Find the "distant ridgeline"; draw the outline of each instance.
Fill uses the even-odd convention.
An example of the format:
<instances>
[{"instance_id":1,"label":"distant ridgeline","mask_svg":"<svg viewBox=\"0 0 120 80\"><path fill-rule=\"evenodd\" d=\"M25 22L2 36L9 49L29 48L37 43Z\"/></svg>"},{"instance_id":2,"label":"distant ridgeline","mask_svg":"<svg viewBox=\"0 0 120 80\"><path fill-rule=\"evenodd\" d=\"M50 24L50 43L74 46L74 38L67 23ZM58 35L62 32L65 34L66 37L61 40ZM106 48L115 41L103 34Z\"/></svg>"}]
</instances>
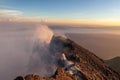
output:
<instances>
[{"instance_id":1,"label":"distant ridgeline","mask_svg":"<svg viewBox=\"0 0 120 80\"><path fill-rule=\"evenodd\" d=\"M105 61L109 66L117 72L120 73L120 57L115 57L115 58L108 60Z\"/></svg>"}]
</instances>

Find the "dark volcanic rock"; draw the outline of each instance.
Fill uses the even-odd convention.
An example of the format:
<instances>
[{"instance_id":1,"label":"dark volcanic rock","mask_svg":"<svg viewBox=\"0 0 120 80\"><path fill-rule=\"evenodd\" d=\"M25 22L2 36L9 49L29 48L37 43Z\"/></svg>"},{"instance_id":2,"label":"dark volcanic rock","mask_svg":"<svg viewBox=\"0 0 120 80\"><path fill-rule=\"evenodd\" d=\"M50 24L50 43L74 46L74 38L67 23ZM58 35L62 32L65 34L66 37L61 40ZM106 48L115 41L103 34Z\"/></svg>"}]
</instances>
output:
<instances>
[{"instance_id":1,"label":"dark volcanic rock","mask_svg":"<svg viewBox=\"0 0 120 80\"><path fill-rule=\"evenodd\" d=\"M26 76L25 79L26 80L77 80L77 77L73 76L67 74L63 69L59 68L59 70L58 68L55 74L56 75L54 75L51 77L50 78L40 77L37 75L35 75L31 74Z\"/></svg>"},{"instance_id":2,"label":"dark volcanic rock","mask_svg":"<svg viewBox=\"0 0 120 80\"><path fill-rule=\"evenodd\" d=\"M60 46L62 42L63 47L60 48L67 58L68 60L74 62L75 65L78 69L79 67L79 72L80 72L82 76L81 79L77 78L79 77L75 75L71 75L66 72L62 69L58 68L55 74L49 78L42 78L36 75L27 75L25 78L25 80L120 80L120 75L109 67L109 66L106 65L103 60L96 56L95 54L80 46L71 40L69 39L63 39L60 37L54 37L55 41L55 42L59 43ZM52 44L54 43L53 41ZM58 46L57 48L59 48Z\"/></svg>"},{"instance_id":3,"label":"dark volcanic rock","mask_svg":"<svg viewBox=\"0 0 120 80\"><path fill-rule=\"evenodd\" d=\"M15 80L23 80L25 79L21 76L19 76L14 79Z\"/></svg>"}]
</instances>

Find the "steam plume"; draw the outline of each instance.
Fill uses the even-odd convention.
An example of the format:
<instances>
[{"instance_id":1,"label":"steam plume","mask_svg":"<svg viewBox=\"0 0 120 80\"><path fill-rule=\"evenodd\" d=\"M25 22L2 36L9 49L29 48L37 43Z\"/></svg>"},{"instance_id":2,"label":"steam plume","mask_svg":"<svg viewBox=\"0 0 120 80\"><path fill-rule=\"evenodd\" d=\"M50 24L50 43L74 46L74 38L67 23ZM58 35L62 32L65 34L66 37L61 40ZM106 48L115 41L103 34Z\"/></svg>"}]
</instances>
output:
<instances>
[{"instance_id":1,"label":"steam plume","mask_svg":"<svg viewBox=\"0 0 120 80\"><path fill-rule=\"evenodd\" d=\"M39 25L36 30L35 35L35 41L36 39L40 41L39 42L47 44L49 44L53 35L54 34L52 30L47 27L49 26L43 25Z\"/></svg>"},{"instance_id":2,"label":"steam plume","mask_svg":"<svg viewBox=\"0 0 120 80\"><path fill-rule=\"evenodd\" d=\"M53 33L48 27L44 25L40 25L37 29L35 35L34 43L32 53L28 67L29 67L28 70L29 73L39 74L41 76L45 76L43 77L49 76L53 74L56 68L54 61L55 61L53 57L51 55L49 49L49 44L51 40L52 36L53 38Z\"/></svg>"}]
</instances>

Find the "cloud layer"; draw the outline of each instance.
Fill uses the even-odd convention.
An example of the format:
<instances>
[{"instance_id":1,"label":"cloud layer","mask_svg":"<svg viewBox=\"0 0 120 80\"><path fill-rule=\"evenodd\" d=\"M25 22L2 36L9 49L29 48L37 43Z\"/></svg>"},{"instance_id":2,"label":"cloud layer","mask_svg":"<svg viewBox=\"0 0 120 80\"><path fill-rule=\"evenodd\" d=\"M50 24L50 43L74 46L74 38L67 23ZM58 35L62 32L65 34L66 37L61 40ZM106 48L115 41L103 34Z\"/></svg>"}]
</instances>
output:
<instances>
[{"instance_id":1,"label":"cloud layer","mask_svg":"<svg viewBox=\"0 0 120 80\"><path fill-rule=\"evenodd\" d=\"M9 21L9 22L40 22L43 21L43 19L40 17L39 16L31 17L30 16L24 16L24 13L22 11L19 10L14 10L14 9L0 9L0 21ZM2 7L1 5L0 7ZM46 20L44 19L44 20Z\"/></svg>"}]
</instances>

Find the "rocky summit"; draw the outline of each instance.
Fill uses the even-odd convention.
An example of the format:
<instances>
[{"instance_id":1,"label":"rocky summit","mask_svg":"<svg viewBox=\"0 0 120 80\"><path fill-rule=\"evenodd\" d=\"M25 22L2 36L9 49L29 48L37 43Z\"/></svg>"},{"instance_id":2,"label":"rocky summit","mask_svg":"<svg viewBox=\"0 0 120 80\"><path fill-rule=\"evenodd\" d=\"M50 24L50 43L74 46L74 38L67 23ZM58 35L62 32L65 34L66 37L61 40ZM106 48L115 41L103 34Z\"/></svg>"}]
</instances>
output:
<instances>
[{"instance_id":1,"label":"rocky summit","mask_svg":"<svg viewBox=\"0 0 120 80\"><path fill-rule=\"evenodd\" d=\"M62 58L58 59L58 68L54 74L50 77L40 77L39 75L29 74L26 76L25 77L21 76L16 77L14 80L120 80L120 74L115 71L108 66L103 60L98 57L93 53L84 48L77 44L73 41L67 38L66 38L59 36L54 36L52 40L51 41L50 46L57 46L58 46L56 51L60 52L62 56ZM50 50L54 52L54 49L51 49L51 47L50 48ZM62 44L62 48L61 46Z\"/></svg>"}]
</instances>

